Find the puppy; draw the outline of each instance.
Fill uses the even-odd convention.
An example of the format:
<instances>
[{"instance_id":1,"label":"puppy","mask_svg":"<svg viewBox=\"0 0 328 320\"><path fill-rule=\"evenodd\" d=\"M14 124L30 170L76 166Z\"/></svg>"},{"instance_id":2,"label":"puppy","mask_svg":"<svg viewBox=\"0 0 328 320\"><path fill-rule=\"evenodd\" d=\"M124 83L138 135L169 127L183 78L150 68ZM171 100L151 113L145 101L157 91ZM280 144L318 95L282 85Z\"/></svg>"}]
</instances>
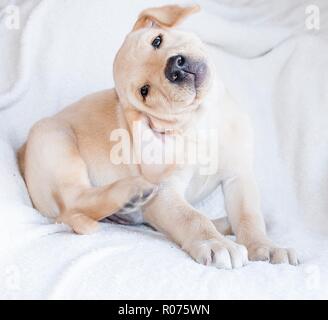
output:
<instances>
[{"instance_id":1,"label":"puppy","mask_svg":"<svg viewBox=\"0 0 328 320\"><path fill-rule=\"evenodd\" d=\"M278 248L267 237L263 218L261 213L259 193L253 171L253 153L252 130L248 118L238 112L233 100L219 83L205 46L195 35L176 30L175 26L188 16L198 11L199 7L164 6L143 11L118 52L114 64L114 74L115 88L91 95L68 107L55 116L41 120L32 127L26 143L19 151L19 163L34 205L41 213L57 222L68 224L76 233L87 234L96 231L99 221L107 217L122 223L145 222L164 233L199 263L229 269L244 266L249 259L296 265L298 261L294 250ZM172 147L176 138L183 137L196 149L201 151L210 138L200 132L214 133L209 150L216 150L206 160L208 170L204 170L204 164L174 160L168 163L164 161L151 162L147 157L135 156L147 148L142 138L133 132L138 130L149 138L155 155L165 151L171 156L179 154L184 160L190 152L181 147ZM220 184L222 185L228 218L212 221L195 209L192 204L204 198ZM234 233L236 237L236 243L223 236ZM199 133L203 139L195 138Z\"/></svg>"}]
</instances>

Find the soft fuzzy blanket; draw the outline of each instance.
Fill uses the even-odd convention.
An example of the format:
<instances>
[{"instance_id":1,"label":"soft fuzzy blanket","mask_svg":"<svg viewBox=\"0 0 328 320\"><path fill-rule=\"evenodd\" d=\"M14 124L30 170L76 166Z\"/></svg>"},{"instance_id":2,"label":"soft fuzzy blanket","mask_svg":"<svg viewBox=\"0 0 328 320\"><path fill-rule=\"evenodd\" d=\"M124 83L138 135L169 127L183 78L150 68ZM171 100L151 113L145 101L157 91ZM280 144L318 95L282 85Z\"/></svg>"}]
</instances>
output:
<instances>
[{"instance_id":1,"label":"soft fuzzy blanket","mask_svg":"<svg viewBox=\"0 0 328 320\"><path fill-rule=\"evenodd\" d=\"M68 104L89 93L113 86L112 67L114 56L124 37L128 33L140 10L148 6L173 2L169 0L110 1L102 0L42 0L8 1L0 0L0 260L0 297L12 299L23 298L65 299L92 298L176 299L191 298L225 299L268 298L328 298L328 57L328 6L326 0L238 0L199 1L204 10L184 23L183 28L196 32L208 44L221 76L227 87L240 103L241 108L251 116L256 134L256 170L262 195L262 205L270 235L279 245L295 247L299 251L302 264L297 267L256 262L241 269L229 271L198 265L186 254L162 235L145 227L129 227L104 223L100 232L89 236L77 236L64 226L51 224L31 207L26 189L17 167L15 151L24 140L30 127L40 118L56 113ZM205 214L216 216L224 214L221 194L219 190L198 206ZM319 7L320 30L311 15ZM19 14L19 29L11 19L16 9ZM9 3L17 6L8 8Z\"/></svg>"}]
</instances>

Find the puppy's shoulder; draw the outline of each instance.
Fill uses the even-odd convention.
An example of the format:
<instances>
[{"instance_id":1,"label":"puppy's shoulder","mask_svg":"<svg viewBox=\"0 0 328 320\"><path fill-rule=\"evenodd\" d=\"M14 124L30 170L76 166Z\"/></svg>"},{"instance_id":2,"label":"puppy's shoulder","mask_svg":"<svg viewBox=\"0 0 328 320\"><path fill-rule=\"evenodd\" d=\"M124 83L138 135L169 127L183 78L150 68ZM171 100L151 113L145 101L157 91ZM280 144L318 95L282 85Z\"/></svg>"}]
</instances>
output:
<instances>
[{"instance_id":1,"label":"puppy's shoulder","mask_svg":"<svg viewBox=\"0 0 328 320\"><path fill-rule=\"evenodd\" d=\"M106 103L106 104L111 103L109 104L114 104L118 103L118 97L116 92L115 89L108 89L96 92L95 92L84 97L80 100L81 102L88 103L92 102L93 103L101 104Z\"/></svg>"},{"instance_id":2,"label":"puppy's shoulder","mask_svg":"<svg viewBox=\"0 0 328 320\"><path fill-rule=\"evenodd\" d=\"M116 93L114 89L106 90L94 93L84 97L80 100L68 106L56 115L55 119L63 121L68 123L75 128L76 127L87 128L85 127L102 125L104 126L108 123L114 125L116 124L119 114L120 110L119 105L119 101Z\"/></svg>"}]
</instances>

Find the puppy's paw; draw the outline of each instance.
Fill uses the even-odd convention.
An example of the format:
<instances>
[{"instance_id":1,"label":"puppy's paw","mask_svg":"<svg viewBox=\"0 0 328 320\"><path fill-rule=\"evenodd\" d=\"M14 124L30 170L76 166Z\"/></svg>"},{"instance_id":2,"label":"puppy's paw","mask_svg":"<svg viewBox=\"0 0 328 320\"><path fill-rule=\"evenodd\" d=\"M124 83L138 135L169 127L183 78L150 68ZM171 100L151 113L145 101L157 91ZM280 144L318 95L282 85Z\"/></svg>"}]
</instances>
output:
<instances>
[{"instance_id":1,"label":"puppy's paw","mask_svg":"<svg viewBox=\"0 0 328 320\"><path fill-rule=\"evenodd\" d=\"M130 193L129 200L123 204L121 209L117 213L124 214L125 214L133 212L138 210L156 195L158 191L158 186L152 184L140 177L136 177L138 178L134 178L134 183L131 188Z\"/></svg>"},{"instance_id":2,"label":"puppy's paw","mask_svg":"<svg viewBox=\"0 0 328 320\"><path fill-rule=\"evenodd\" d=\"M62 214L56 219L56 223L64 223L68 225L72 228L74 232L78 234L83 235L91 234L95 232L99 229L99 223L96 221L81 213L70 213L66 214Z\"/></svg>"},{"instance_id":3,"label":"puppy's paw","mask_svg":"<svg viewBox=\"0 0 328 320\"><path fill-rule=\"evenodd\" d=\"M287 249L283 248L279 248L269 244L263 243L265 244L256 243L249 246L248 245L249 260L254 261L267 261L273 264L290 264L295 266L299 264L298 258L295 250L290 248Z\"/></svg>"},{"instance_id":4,"label":"puppy's paw","mask_svg":"<svg viewBox=\"0 0 328 320\"><path fill-rule=\"evenodd\" d=\"M248 258L247 251L246 247L245 247L225 238L221 239L213 239L193 242L188 251L190 254L198 263L210 266L214 266L220 269L227 269L240 268L248 263Z\"/></svg>"}]
</instances>

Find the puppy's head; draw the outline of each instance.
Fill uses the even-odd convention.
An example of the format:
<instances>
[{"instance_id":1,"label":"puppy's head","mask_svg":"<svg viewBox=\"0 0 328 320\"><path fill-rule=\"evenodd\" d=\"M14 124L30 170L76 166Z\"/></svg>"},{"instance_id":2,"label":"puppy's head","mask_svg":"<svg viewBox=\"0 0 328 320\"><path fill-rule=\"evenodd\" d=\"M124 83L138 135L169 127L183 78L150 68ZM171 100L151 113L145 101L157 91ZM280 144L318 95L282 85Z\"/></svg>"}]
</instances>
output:
<instances>
[{"instance_id":1,"label":"puppy's head","mask_svg":"<svg viewBox=\"0 0 328 320\"><path fill-rule=\"evenodd\" d=\"M114 77L116 89L120 99L124 106L128 106L134 108L148 117L150 126L158 131L169 130L184 124L201 103L209 89L211 82L211 69L204 45L199 38L192 34L176 30L174 27L191 14L200 10L198 6L187 7L173 6L166 6L143 10L132 31L126 38L116 57L114 64Z\"/></svg>"}]
</instances>

